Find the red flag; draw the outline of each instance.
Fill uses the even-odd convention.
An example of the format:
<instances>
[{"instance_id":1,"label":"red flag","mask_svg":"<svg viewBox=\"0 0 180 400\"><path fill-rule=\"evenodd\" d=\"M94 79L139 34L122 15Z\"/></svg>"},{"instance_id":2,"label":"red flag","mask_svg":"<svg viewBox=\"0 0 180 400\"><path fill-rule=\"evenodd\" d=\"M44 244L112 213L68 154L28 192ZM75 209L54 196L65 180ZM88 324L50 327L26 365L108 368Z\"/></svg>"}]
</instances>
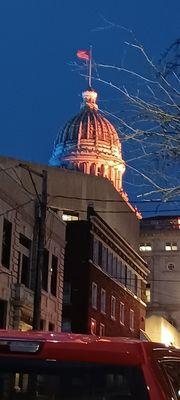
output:
<instances>
[{"instance_id":1,"label":"red flag","mask_svg":"<svg viewBox=\"0 0 180 400\"><path fill-rule=\"evenodd\" d=\"M77 57L81 59L89 60L90 58L90 51L86 50L78 50L77 53Z\"/></svg>"}]
</instances>

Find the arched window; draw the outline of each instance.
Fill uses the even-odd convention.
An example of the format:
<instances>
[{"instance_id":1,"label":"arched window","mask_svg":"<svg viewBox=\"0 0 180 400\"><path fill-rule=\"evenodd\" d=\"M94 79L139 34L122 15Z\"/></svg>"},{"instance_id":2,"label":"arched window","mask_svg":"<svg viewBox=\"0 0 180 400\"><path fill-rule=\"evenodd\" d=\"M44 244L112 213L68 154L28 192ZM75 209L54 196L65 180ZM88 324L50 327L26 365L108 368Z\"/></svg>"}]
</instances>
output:
<instances>
[{"instance_id":1,"label":"arched window","mask_svg":"<svg viewBox=\"0 0 180 400\"><path fill-rule=\"evenodd\" d=\"M100 176L104 176L105 169L103 164L99 167L98 168L98 175Z\"/></svg>"},{"instance_id":2,"label":"arched window","mask_svg":"<svg viewBox=\"0 0 180 400\"><path fill-rule=\"evenodd\" d=\"M90 166L90 174L91 174L95 175L96 169L96 164L94 163L93 162Z\"/></svg>"}]
</instances>

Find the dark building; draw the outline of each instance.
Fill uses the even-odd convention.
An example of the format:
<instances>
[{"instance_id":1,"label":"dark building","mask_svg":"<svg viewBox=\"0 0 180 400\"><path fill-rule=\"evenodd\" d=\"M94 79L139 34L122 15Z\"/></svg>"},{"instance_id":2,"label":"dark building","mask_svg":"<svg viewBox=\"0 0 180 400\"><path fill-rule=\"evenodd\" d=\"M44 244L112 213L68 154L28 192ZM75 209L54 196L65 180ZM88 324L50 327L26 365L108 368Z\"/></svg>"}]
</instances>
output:
<instances>
[{"instance_id":1,"label":"dark building","mask_svg":"<svg viewBox=\"0 0 180 400\"><path fill-rule=\"evenodd\" d=\"M145 330L145 314L146 310L145 297L145 289L148 270L145 262L120 235L119 235L101 218L94 211L87 220L81 221L75 221L67 223L67 234L66 238L67 244L65 254L64 285L63 310L62 321L62 330L77 333L91 333L104 336L127 336L140 337L140 330Z\"/></svg>"}]
</instances>

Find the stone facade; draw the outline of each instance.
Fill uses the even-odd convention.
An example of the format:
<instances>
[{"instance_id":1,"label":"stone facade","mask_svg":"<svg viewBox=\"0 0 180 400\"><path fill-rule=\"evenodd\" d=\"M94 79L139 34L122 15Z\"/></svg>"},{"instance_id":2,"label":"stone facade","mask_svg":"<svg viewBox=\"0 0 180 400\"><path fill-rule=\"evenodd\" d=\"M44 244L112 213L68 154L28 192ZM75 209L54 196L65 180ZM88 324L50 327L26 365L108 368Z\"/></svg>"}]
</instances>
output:
<instances>
[{"instance_id":1,"label":"stone facade","mask_svg":"<svg viewBox=\"0 0 180 400\"><path fill-rule=\"evenodd\" d=\"M34 215L34 198L27 193L23 188L20 182L15 179L11 171L5 171L1 170L0 191L0 212L1 216L0 223L0 328L27 329L31 329L32 325L34 294L34 272L31 268L31 262L33 243ZM42 291L41 312L41 323L42 329L49 330L61 330L62 299L64 266L65 232L65 225L60 218L51 211L47 211L46 246L47 262L43 272L44 280L47 285Z\"/></svg>"},{"instance_id":2,"label":"stone facade","mask_svg":"<svg viewBox=\"0 0 180 400\"><path fill-rule=\"evenodd\" d=\"M180 282L180 218L173 216L168 216L164 217L145 218L141 223L140 246L141 254L148 264L150 269L149 286L148 290L150 294L148 306L148 316L153 315L158 315L163 317L179 330L180 330L180 315L179 311L180 307L180 292L179 288Z\"/></svg>"}]
</instances>

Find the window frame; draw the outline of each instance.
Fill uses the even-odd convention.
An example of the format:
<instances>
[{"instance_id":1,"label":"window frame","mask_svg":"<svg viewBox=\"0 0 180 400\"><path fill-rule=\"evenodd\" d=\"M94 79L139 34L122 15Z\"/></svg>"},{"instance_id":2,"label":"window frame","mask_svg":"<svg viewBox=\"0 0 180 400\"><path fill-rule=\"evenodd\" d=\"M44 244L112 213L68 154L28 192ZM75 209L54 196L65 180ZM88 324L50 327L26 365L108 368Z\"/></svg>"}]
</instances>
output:
<instances>
[{"instance_id":1,"label":"window frame","mask_svg":"<svg viewBox=\"0 0 180 400\"><path fill-rule=\"evenodd\" d=\"M133 309L130 309L130 330L133 331L135 330L135 324L134 326L135 318L135 314Z\"/></svg>"},{"instance_id":2,"label":"window frame","mask_svg":"<svg viewBox=\"0 0 180 400\"><path fill-rule=\"evenodd\" d=\"M100 310L102 314L106 314L106 290L103 288L101 288L101 299L100 306ZM103 293L104 295L104 303L103 300Z\"/></svg>"},{"instance_id":3,"label":"window frame","mask_svg":"<svg viewBox=\"0 0 180 400\"><path fill-rule=\"evenodd\" d=\"M112 320L116 320L116 297L113 295L111 295L111 310L110 308L111 314L111 318Z\"/></svg>"},{"instance_id":4,"label":"window frame","mask_svg":"<svg viewBox=\"0 0 180 400\"><path fill-rule=\"evenodd\" d=\"M120 324L124 326L125 324L125 305L121 300L120 302L120 309L119 314ZM123 314L123 319L122 317Z\"/></svg>"},{"instance_id":5,"label":"window frame","mask_svg":"<svg viewBox=\"0 0 180 400\"><path fill-rule=\"evenodd\" d=\"M91 287L91 305L93 309L97 310L97 298L98 288L97 284L93 281Z\"/></svg>"}]
</instances>

